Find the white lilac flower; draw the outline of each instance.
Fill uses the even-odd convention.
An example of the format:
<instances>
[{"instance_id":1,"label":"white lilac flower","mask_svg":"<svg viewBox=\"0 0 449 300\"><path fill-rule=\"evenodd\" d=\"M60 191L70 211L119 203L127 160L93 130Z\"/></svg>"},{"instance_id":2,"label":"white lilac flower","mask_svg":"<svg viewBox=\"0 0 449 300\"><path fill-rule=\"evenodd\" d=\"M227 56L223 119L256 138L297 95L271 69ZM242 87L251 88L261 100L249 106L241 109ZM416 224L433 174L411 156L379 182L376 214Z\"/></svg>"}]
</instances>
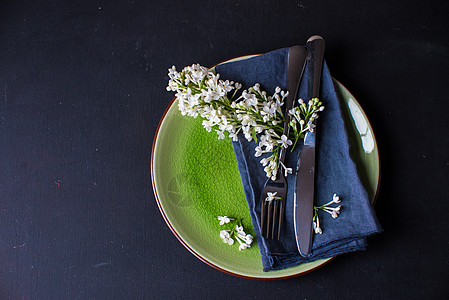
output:
<instances>
[{"instance_id":1,"label":"white lilac flower","mask_svg":"<svg viewBox=\"0 0 449 300\"><path fill-rule=\"evenodd\" d=\"M334 193L332 202L335 203L340 203L341 202L340 198L336 193L335 195Z\"/></svg>"},{"instance_id":2,"label":"white lilac flower","mask_svg":"<svg viewBox=\"0 0 449 300\"><path fill-rule=\"evenodd\" d=\"M315 214L313 220L313 226L315 233L320 234L324 233L323 232L320 226L319 217L316 210L315 209Z\"/></svg>"},{"instance_id":3,"label":"white lilac flower","mask_svg":"<svg viewBox=\"0 0 449 300\"><path fill-rule=\"evenodd\" d=\"M218 135L218 139L224 139L225 137L224 132L219 130L216 130L216 131Z\"/></svg>"},{"instance_id":4,"label":"white lilac flower","mask_svg":"<svg viewBox=\"0 0 449 300\"><path fill-rule=\"evenodd\" d=\"M292 168L284 168L284 176L286 177L289 175L287 174L292 174Z\"/></svg>"},{"instance_id":5,"label":"white lilac flower","mask_svg":"<svg viewBox=\"0 0 449 300\"><path fill-rule=\"evenodd\" d=\"M313 132L315 127L316 127L315 124L314 124L311 122L309 122L307 128L306 126L306 130L311 131L309 132Z\"/></svg>"},{"instance_id":6,"label":"white lilac flower","mask_svg":"<svg viewBox=\"0 0 449 300\"><path fill-rule=\"evenodd\" d=\"M245 132L244 133L244 137L245 137L247 141L251 142L253 140L252 133L248 131L247 131Z\"/></svg>"},{"instance_id":7,"label":"white lilac flower","mask_svg":"<svg viewBox=\"0 0 449 300\"><path fill-rule=\"evenodd\" d=\"M240 234L243 233L244 235L244 230L243 226L236 225L235 228L235 229L239 235Z\"/></svg>"},{"instance_id":8,"label":"white lilac flower","mask_svg":"<svg viewBox=\"0 0 449 300\"><path fill-rule=\"evenodd\" d=\"M334 219L338 217L338 212L337 212L333 210L326 209L325 211L329 213L329 215L330 213L333 219L334 217Z\"/></svg>"},{"instance_id":9,"label":"white lilac flower","mask_svg":"<svg viewBox=\"0 0 449 300\"><path fill-rule=\"evenodd\" d=\"M218 224L223 225L230 222L232 220L226 216L218 216L218 220L221 222Z\"/></svg>"},{"instance_id":10,"label":"white lilac flower","mask_svg":"<svg viewBox=\"0 0 449 300\"><path fill-rule=\"evenodd\" d=\"M168 69L169 73L168 74L171 79L175 78L178 73L176 70L176 67L173 65L172 67Z\"/></svg>"},{"instance_id":11,"label":"white lilac flower","mask_svg":"<svg viewBox=\"0 0 449 300\"><path fill-rule=\"evenodd\" d=\"M246 106L250 107L251 106L257 106L258 102L255 94L249 93L247 91L243 91L242 96L245 101Z\"/></svg>"},{"instance_id":12,"label":"white lilac flower","mask_svg":"<svg viewBox=\"0 0 449 300\"><path fill-rule=\"evenodd\" d=\"M291 108L293 109L289 111L290 115L294 118L291 119L298 121L299 122L301 122L301 120L303 120L301 116L301 112L299 108L297 107L293 107L295 108Z\"/></svg>"},{"instance_id":13,"label":"white lilac flower","mask_svg":"<svg viewBox=\"0 0 449 300\"><path fill-rule=\"evenodd\" d=\"M339 214L341 209L341 205L340 205L333 210L335 211Z\"/></svg>"},{"instance_id":14,"label":"white lilac flower","mask_svg":"<svg viewBox=\"0 0 449 300\"><path fill-rule=\"evenodd\" d=\"M269 158L264 158L259 162L264 166L266 166L269 162L270 161Z\"/></svg>"},{"instance_id":15,"label":"white lilac flower","mask_svg":"<svg viewBox=\"0 0 449 300\"><path fill-rule=\"evenodd\" d=\"M341 206L340 204L339 206L334 209L334 211L338 214L340 214Z\"/></svg>"},{"instance_id":16,"label":"white lilac flower","mask_svg":"<svg viewBox=\"0 0 449 300\"><path fill-rule=\"evenodd\" d=\"M280 162L280 163L284 170L284 176L286 177L289 175L287 174L292 174L292 168L289 168L285 166L283 162Z\"/></svg>"},{"instance_id":17,"label":"white lilac flower","mask_svg":"<svg viewBox=\"0 0 449 300\"><path fill-rule=\"evenodd\" d=\"M250 247L251 246L245 243L241 243L239 246L239 251L245 250L246 249Z\"/></svg>"},{"instance_id":18,"label":"white lilac flower","mask_svg":"<svg viewBox=\"0 0 449 300\"><path fill-rule=\"evenodd\" d=\"M281 140L276 141L281 144L282 147L286 148L291 145L293 144L291 140L289 140L287 136L283 134L281 137Z\"/></svg>"},{"instance_id":19,"label":"white lilac flower","mask_svg":"<svg viewBox=\"0 0 449 300\"><path fill-rule=\"evenodd\" d=\"M223 239L223 243L228 243L226 244L233 245L234 243L234 239L230 238L232 237L228 237Z\"/></svg>"},{"instance_id":20,"label":"white lilac flower","mask_svg":"<svg viewBox=\"0 0 449 300\"><path fill-rule=\"evenodd\" d=\"M220 80L220 85L224 92L226 92L226 93L231 91L235 88L232 86L233 82L228 80L224 81Z\"/></svg>"},{"instance_id":21,"label":"white lilac flower","mask_svg":"<svg viewBox=\"0 0 449 300\"><path fill-rule=\"evenodd\" d=\"M252 244L253 240L253 236L251 234L247 234L244 239L244 240L248 245Z\"/></svg>"},{"instance_id":22,"label":"white lilac flower","mask_svg":"<svg viewBox=\"0 0 449 300\"><path fill-rule=\"evenodd\" d=\"M242 231L235 237L237 237L241 240L245 240L246 236L246 233L243 231Z\"/></svg>"},{"instance_id":23,"label":"white lilac flower","mask_svg":"<svg viewBox=\"0 0 449 300\"><path fill-rule=\"evenodd\" d=\"M320 205L320 209L322 207L323 209L334 203L340 203L341 201L340 197L336 194L333 194L332 200L325 204L321 206Z\"/></svg>"},{"instance_id":24,"label":"white lilac flower","mask_svg":"<svg viewBox=\"0 0 449 300\"><path fill-rule=\"evenodd\" d=\"M269 192L268 191L267 196L265 200L268 202L272 202L270 201L277 199L281 199L281 197L275 195L277 195L277 192L271 193L273 192Z\"/></svg>"},{"instance_id":25,"label":"white lilac flower","mask_svg":"<svg viewBox=\"0 0 449 300\"><path fill-rule=\"evenodd\" d=\"M220 236L222 239L223 243L226 243L230 245L233 245L234 241L231 236L231 235L228 230L224 230L220 231Z\"/></svg>"},{"instance_id":26,"label":"white lilac flower","mask_svg":"<svg viewBox=\"0 0 449 300\"><path fill-rule=\"evenodd\" d=\"M209 89L205 90L204 89L201 93L201 97L204 102L206 103L210 103L213 99L213 91Z\"/></svg>"},{"instance_id":27,"label":"white lilac flower","mask_svg":"<svg viewBox=\"0 0 449 300\"><path fill-rule=\"evenodd\" d=\"M258 125L256 125L253 127L256 133L258 134L262 132L263 132L264 128L265 127Z\"/></svg>"},{"instance_id":28,"label":"white lilac flower","mask_svg":"<svg viewBox=\"0 0 449 300\"><path fill-rule=\"evenodd\" d=\"M249 115L244 115L242 118L242 122L241 122L243 126L244 126L248 125L253 126L257 125L256 121Z\"/></svg>"},{"instance_id":29,"label":"white lilac flower","mask_svg":"<svg viewBox=\"0 0 449 300\"><path fill-rule=\"evenodd\" d=\"M290 127L296 127L297 120L294 118L293 117L290 121Z\"/></svg>"},{"instance_id":30,"label":"white lilac flower","mask_svg":"<svg viewBox=\"0 0 449 300\"><path fill-rule=\"evenodd\" d=\"M317 218L317 223L315 222L313 222L314 230L315 233L318 234L322 234L322 230L319 226L319 221L318 221L319 219Z\"/></svg>"},{"instance_id":31,"label":"white lilac flower","mask_svg":"<svg viewBox=\"0 0 449 300\"><path fill-rule=\"evenodd\" d=\"M276 179L277 171L277 167L276 162L272 156L269 163L264 169L266 176L274 180Z\"/></svg>"},{"instance_id":32,"label":"white lilac flower","mask_svg":"<svg viewBox=\"0 0 449 300\"><path fill-rule=\"evenodd\" d=\"M236 239L239 243L240 244L239 247L239 251L245 250L246 249L250 247L251 247L250 244L247 243L243 241L238 237L236 237Z\"/></svg>"},{"instance_id":33,"label":"white lilac flower","mask_svg":"<svg viewBox=\"0 0 449 300\"><path fill-rule=\"evenodd\" d=\"M253 155L256 157L260 157L264 152L260 146L256 146L255 151L257 152Z\"/></svg>"},{"instance_id":34,"label":"white lilac flower","mask_svg":"<svg viewBox=\"0 0 449 300\"><path fill-rule=\"evenodd\" d=\"M189 106L190 107L194 107L199 104L199 100L200 96L199 94L194 94L196 95L190 95L188 99L187 98L187 102Z\"/></svg>"},{"instance_id":35,"label":"white lilac flower","mask_svg":"<svg viewBox=\"0 0 449 300\"><path fill-rule=\"evenodd\" d=\"M220 232L220 236L222 239L229 238L230 236L230 234L228 230L221 230Z\"/></svg>"},{"instance_id":36,"label":"white lilac flower","mask_svg":"<svg viewBox=\"0 0 449 300\"><path fill-rule=\"evenodd\" d=\"M264 117L264 121L267 122L269 121L276 111L274 107L273 109L272 103L265 102L264 104L263 102L263 107L261 113Z\"/></svg>"},{"instance_id":37,"label":"white lilac flower","mask_svg":"<svg viewBox=\"0 0 449 300\"><path fill-rule=\"evenodd\" d=\"M202 124L205 129L209 132L212 130L213 122L212 122L209 120L203 120Z\"/></svg>"},{"instance_id":38,"label":"white lilac flower","mask_svg":"<svg viewBox=\"0 0 449 300\"><path fill-rule=\"evenodd\" d=\"M191 76L192 80L197 83L202 81L206 76L208 74L208 70L206 69L201 69L197 71L192 73Z\"/></svg>"},{"instance_id":39,"label":"white lilac flower","mask_svg":"<svg viewBox=\"0 0 449 300\"><path fill-rule=\"evenodd\" d=\"M259 145L262 147L265 147L265 152L271 152L273 149L275 145L275 142L272 140L270 135L269 134L265 134L260 137L260 141Z\"/></svg>"},{"instance_id":40,"label":"white lilac flower","mask_svg":"<svg viewBox=\"0 0 449 300\"><path fill-rule=\"evenodd\" d=\"M209 118L214 124L214 125L219 124L221 120L218 114L220 113L216 110L211 110Z\"/></svg>"},{"instance_id":41,"label":"white lilac flower","mask_svg":"<svg viewBox=\"0 0 449 300\"><path fill-rule=\"evenodd\" d=\"M232 125L230 124L226 124L225 120L224 122L223 120L218 126L220 130L225 131L229 133L231 133L233 130L234 129Z\"/></svg>"},{"instance_id":42,"label":"white lilac flower","mask_svg":"<svg viewBox=\"0 0 449 300\"><path fill-rule=\"evenodd\" d=\"M281 109L282 105L283 107L283 102L280 101L282 100L278 100L277 98L277 100L271 103L271 109L273 110L273 114L277 112L281 113L282 112Z\"/></svg>"},{"instance_id":43,"label":"white lilac flower","mask_svg":"<svg viewBox=\"0 0 449 300\"><path fill-rule=\"evenodd\" d=\"M236 142L237 140L238 142L238 132L231 131L230 133L229 131L229 136L232 140Z\"/></svg>"},{"instance_id":44,"label":"white lilac flower","mask_svg":"<svg viewBox=\"0 0 449 300\"><path fill-rule=\"evenodd\" d=\"M275 146L275 142L273 141L269 142L264 143L266 153L267 152L271 152L273 150Z\"/></svg>"},{"instance_id":45,"label":"white lilac flower","mask_svg":"<svg viewBox=\"0 0 449 300\"><path fill-rule=\"evenodd\" d=\"M325 211L329 213L333 218L337 218L340 213L341 205L335 208L329 207L325 207L324 210Z\"/></svg>"}]
</instances>

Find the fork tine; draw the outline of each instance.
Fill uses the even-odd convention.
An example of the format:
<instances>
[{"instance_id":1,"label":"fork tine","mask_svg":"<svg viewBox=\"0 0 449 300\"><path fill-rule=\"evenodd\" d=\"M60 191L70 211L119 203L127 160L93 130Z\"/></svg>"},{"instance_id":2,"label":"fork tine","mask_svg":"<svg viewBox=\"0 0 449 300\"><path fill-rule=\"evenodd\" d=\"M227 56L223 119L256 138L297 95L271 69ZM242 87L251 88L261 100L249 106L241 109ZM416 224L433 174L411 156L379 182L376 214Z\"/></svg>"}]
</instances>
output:
<instances>
[{"instance_id":1,"label":"fork tine","mask_svg":"<svg viewBox=\"0 0 449 300\"><path fill-rule=\"evenodd\" d=\"M269 201L267 205L266 217L267 221L266 228L266 234L265 236L266 238L270 238L270 231L272 220L273 215L272 202L274 201Z\"/></svg>"},{"instance_id":2,"label":"fork tine","mask_svg":"<svg viewBox=\"0 0 449 300\"><path fill-rule=\"evenodd\" d=\"M274 239L275 237L275 230L277 222L278 209L278 205L279 201L277 198L276 200L272 200L274 201L273 216L273 220L271 228L271 238Z\"/></svg>"},{"instance_id":3,"label":"fork tine","mask_svg":"<svg viewBox=\"0 0 449 300\"><path fill-rule=\"evenodd\" d=\"M285 209L285 200L287 189L285 178L281 175L278 179L274 180L268 180L264 187L264 189L261 200L260 227L261 236L267 239L280 239L281 227L284 218L283 214ZM277 194L277 198L267 201L267 196L269 192Z\"/></svg>"},{"instance_id":4,"label":"fork tine","mask_svg":"<svg viewBox=\"0 0 449 300\"><path fill-rule=\"evenodd\" d=\"M260 227L261 235L264 236L264 231L266 219L266 207L265 194L261 202L261 216Z\"/></svg>"},{"instance_id":5,"label":"fork tine","mask_svg":"<svg viewBox=\"0 0 449 300\"><path fill-rule=\"evenodd\" d=\"M284 215L285 207L285 199L281 198L283 199L280 199L279 219L278 228L277 240L281 239L280 238L281 229Z\"/></svg>"}]
</instances>

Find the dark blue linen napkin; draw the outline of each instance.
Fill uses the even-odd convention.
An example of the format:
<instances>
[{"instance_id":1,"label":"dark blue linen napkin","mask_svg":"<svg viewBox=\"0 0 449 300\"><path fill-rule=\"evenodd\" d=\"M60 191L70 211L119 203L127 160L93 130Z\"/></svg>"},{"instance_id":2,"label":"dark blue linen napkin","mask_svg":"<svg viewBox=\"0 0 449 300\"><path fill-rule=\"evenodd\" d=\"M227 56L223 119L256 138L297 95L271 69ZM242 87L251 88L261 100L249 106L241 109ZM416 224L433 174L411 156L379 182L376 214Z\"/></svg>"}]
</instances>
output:
<instances>
[{"instance_id":1,"label":"dark blue linen napkin","mask_svg":"<svg viewBox=\"0 0 449 300\"><path fill-rule=\"evenodd\" d=\"M320 99L325 107L317 121L317 145L315 206L331 202L334 192L342 198L340 216L334 220L330 214L319 211L320 225L324 234L314 234L311 257L303 258L298 252L294 233L293 202L296 178L294 173L287 177L288 190L284 222L280 241L266 240L260 236L260 208L261 194L267 178L259 160L270 155L254 157L256 142L248 142L242 135L233 145L245 193L261 255L264 271L277 270L319 259L328 258L344 253L365 249L367 245L366 236L383 231L378 222L366 191L361 182L354 161L350 158L348 138L341 112L340 104L327 66L324 62L321 84ZM258 82L268 94L272 94L277 86L287 91L287 72L288 48L284 48L241 61L226 63L215 67L221 79L228 79L242 84L246 89ZM285 165L296 169L298 155L301 149L302 143L293 152L287 151ZM305 71L300 87L299 97L306 101L309 74Z\"/></svg>"}]
</instances>

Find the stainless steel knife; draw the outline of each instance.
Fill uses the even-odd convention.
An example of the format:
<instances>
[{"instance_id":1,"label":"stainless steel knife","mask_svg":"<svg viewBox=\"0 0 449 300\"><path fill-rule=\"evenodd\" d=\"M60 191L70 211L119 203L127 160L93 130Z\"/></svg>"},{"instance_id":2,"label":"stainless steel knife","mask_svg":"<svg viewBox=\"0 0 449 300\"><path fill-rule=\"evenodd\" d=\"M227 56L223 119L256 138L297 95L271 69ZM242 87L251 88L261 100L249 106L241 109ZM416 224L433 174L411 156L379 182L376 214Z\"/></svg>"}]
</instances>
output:
<instances>
[{"instance_id":1,"label":"stainless steel knife","mask_svg":"<svg viewBox=\"0 0 449 300\"><path fill-rule=\"evenodd\" d=\"M316 130L314 129L306 133L304 140L304 144L300 152L298 162L296 178L296 187L294 201L294 224L297 247L300 254L305 257L310 256L313 236L313 228L312 223L314 211L313 207L314 203L315 175L315 144ZM309 72L308 91L306 101L319 96L320 83L324 54L325 44L324 39L320 36L315 35L309 38L306 45L307 51L307 67L306 72Z\"/></svg>"}]
</instances>

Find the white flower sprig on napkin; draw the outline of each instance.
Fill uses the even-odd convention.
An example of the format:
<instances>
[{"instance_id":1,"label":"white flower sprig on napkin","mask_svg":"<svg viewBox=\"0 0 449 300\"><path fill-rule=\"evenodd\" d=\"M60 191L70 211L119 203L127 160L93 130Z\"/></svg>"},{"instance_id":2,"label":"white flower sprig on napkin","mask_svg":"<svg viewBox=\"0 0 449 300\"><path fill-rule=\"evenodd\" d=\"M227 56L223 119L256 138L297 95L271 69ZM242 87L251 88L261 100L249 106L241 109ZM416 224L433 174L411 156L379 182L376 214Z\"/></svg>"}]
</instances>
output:
<instances>
[{"instance_id":1,"label":"white flower sprig on napkin","mask_svg":"<svg viewBox=\"0 0 449 300\"><path fill-rule=\"evenodd\" d=\"M301 99L297 100L299 104L287 112L292 116L289 124L291 128L289 137L283 135L284 116L282 108L288 93L277 87L272 96L263 91L258 83L237 95L242 86L232 81L220 79L220 75L214 73L209 69L198 64L194 64L178 72L174 66L169 69L169 82L166 90L175 92L178 100L178 107L182 115L204 118L202 124L207 131L215 130L219 139L224 139L226 135L234 141L238 140L237 136L240 132L249 141L255 140L258 144L255 150L255 156L259 157L265 153L271 153L271 156L264 158L260 161L267 176L275 179L279 168L283 168L285 177L293 171L279 162L280 149L290 147L294 148L298 140L303 138L308 131L313 131L313 121L318 118L318 112L323 111L324 107L317 97L305 102Z\"/></svg>"},{"instance_id":2,"label":"white flower sprig on napkin","mask_svg":"<svg viewBox=\"0 0 449 300\"><path fill-rule=\"evenodd\" d=\"M220 237L224 243L232 246L235 242L233 238L238 241L239 245L239 251L245 250L250 247L253 241L253 235L245 233L244 228L242 223L242 219L237 220L239 221L234 221L234 218L230 218L226 216L218 216L220 226L231 223L233 229L224 229L220 231Z\"/></svg>"},{"instance_id":3,"label":"white flower sprig on napkin","mask_svg":"<svg viewBox=\"0 0 449 300\"><path fill-rule=\"evenodd\" d=\"M320 226L320 223L318 213L319 210L322 210L330 214L334 219L338 217L340 213L341 207L341 205L340 205L336 207L330 207L330 205L340 203L341 201L340 197L338 195L334 194L332 200L332 201L320 206L314 206L313 226L315 233L322 234L322 230Z\"/></svg>"}]
</instances>

